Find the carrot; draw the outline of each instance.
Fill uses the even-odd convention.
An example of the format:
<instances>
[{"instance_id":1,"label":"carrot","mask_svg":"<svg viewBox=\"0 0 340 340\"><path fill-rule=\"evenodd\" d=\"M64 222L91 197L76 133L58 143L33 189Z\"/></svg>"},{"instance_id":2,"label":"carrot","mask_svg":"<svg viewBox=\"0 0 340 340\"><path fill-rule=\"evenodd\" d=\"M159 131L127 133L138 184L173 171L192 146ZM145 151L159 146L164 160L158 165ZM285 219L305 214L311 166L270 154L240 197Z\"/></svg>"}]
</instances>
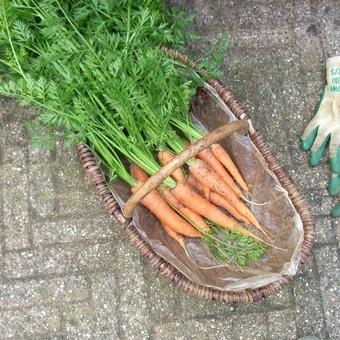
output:
<instances>
[{"instance_id":1,"label":"carrot","mask_svg":"<svg viewBox=\"0 0 340 340\"><path fill-rule=\"evenodd\" d=\"M221 195L215 192L211 192L210 197L210 199L212 203L225 209L233 216L238 220L247 224L251 224L249 220L244 216L234 207Z\"/></svg>"},{"instance_id":2,"label":"carrot","mask_svg":"<svg viewBox=\"0 0 340 340\"><path fill-rule=\"evenodd\" d=\"M207 163L210 167L213 170L226 182L239 198L242 194L240 190L235 183L233 179L220 162L211 151L210 147L206 149L205 149L199 153L198 154L198 158L199 158Z\"/></svg>"},{"instance_id":3,"label":"carrot","mask_svg":"<svg viewBox=\"0 0 340 340\"><path fill-rule=\"evenodd\" d=\"M182 235L177 233L170 228L170 227L165 224L162 223L163 226L167 234L176 241L177 241L182 248L185 249L185 243Z\"/></svg>"},{"instance_id":4,"label":"carrot","mask_svg":"<svg viewBox=\"0 0 340 340\"><path fill-rule=\"evenodd\" d=\"M163 223L168 226L174 231L180 234L190 237L199 237L202 235L197 231L195 230L193 226L192 226L177 214L168 204L156 190L152 190L150 193L145 196L141 202L146 207ZM139 185L140 185L146 180L144 180L147 176L144 171L136 166L132 166L132 173L134 177L138 182L138 185L132 188L133 192L137 190Z\"/></svg>"},{"instance_id":5,"label":"carrot","mask_svg":"<svg viewBox=\"0 0 340 340\"><path fill-rule=\"evenodd\" d=\"M237 196L227 183L222 180L220 176L207 165L207 163L199 159L196 159L193 164L189 167L189 171L195 179L203 185L207 187L211 190L218 192L223 195L229 195L231 194L236 197Z\"/></svg>"},{"instance_id":6,"label":"carrot","mask_svg":"<svg viewBox=\"0 0 340 340\"><path fill-rule=\"evenodd\" d=\"M249 208L242 202L241 203L240 199L235 196L231 195L223 195L223 196L233 207L237 209L237 210L240 214L248 219L248 221L259 229L264 232L258 222L256 218Z\"/></svg>"},{"instance_id":7,"label":"carrot","mask_svg":"<svg viewBox=\"0 0 340 340\"><path fill-rule=\"evenodd\" d=\"M162 193L165 198L170 205L181 214L195 226L199 230L205 232L209 232L210 230L209 226L207 225L205 221L201 216L184 205L175 198L168 187L163 187L162 189Z\"/></svg>"},{"instance_id":8,"label":"carrot","mask_svg":"<svg viewBox=\"0 0 340 340\"><path fill-rule=\"evenodd\" d=\"M245 229L234 220L228 216L215 206L195 192L189 184L185 182L178 182L175 188L170 191L179 201L198 214L205 217L218 225L222 227L230 230L234 232L238 232L244 235L251 236L257 238L254 234Z\"/></svg>"},{"instance_id":9,"label":"carrot","mask_svg":"<svg viewBox=\"0 0 340 340\"><path fill-rule=\"evenodd\" d=\"M166 164L172 160L175 157L171 152L163 150L158 152L158 158L162 166ZM172 174L172 176L175 180L180 181L184 181L185 179L183 172L181 168L177 168Z\"/></svg>"},{"instance_id":10,"label":"carrot","mask_svg":"<svg viewBox=\"0 0 340 340\"><path fill-rule=\"evenodd\" d=\"M212 145L211 146L211 150L212 152L215 156L224 166L230 173L238 184L239 184L242 189L248 192L249 190L247 185L245 181L234 163L229 155L220 144L216 143Z\"/></svg>"},{"instance_id":11,"label":"carrot","mask_svg":"<svg viewBox=\"0 0 340 340\"><path fill-rule=\"evenodd\" d=\"M196 189L198 193L202 195L212 203L225 209L235 218L240 221L249 224L251 224L249 220L244 216L239 213L237 209L233 206L221 195L213 191L211 191L207 188L201 185L195 178L190 175L187 180L187 181L192 187ZM208 189L208 193L207 195L207 191Z\"/></svg>"},{"instance_id":12,"label":"carrot","mask_svg":"<svg viewBox=\"0 0 340 340\"><path fill-rule=\"evenodd\" d=\"M252 213L246 206L227 185L227 184L219 179L221 178L209 168L203 160L197 160L193 165L188 168L193 177L204 186L220 194L233 206L237 209L239 213L247 218L251 223L262 231L263 231L255 217Z\"/></svg>"},{"instance_id":13,"label":"carrot","mask_svg":"<svg viewBox=\"0 0 340 340\"><path fill-rule=\"evenodd\" d=\"M223 197L227 202L228 203L235 208L236 208L239 213L249 221L247 222L253 225L257 228L270 239L268 235L263 229L250 209L242 202L240 200L236 195L232 195L231 193L228 195L223 195ZM220 205L217 203L213 203L218 205ZM216 198L214 194L214 198Z\"/></svg>"},{"instance_id":14,"label":"carrot","mask_svg":"<svg viewBox=\"0 0 340 340\"><path fill-rule=\"evenodd\" d=\"M130 167L130 172L133 178L137 179L139 183L140 182L145 182L149 177L147 173L141 168L138 166L134 164L131 164Z\"/></svg>"}]
</instances>

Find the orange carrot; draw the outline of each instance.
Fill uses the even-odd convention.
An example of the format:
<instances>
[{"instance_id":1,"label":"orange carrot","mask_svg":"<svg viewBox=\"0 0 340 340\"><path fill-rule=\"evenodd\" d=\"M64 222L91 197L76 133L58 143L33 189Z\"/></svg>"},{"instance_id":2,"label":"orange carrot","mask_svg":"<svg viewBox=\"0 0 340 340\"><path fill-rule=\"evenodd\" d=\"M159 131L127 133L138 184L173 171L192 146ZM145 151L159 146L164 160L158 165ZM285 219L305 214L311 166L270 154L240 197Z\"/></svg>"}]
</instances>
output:
<instances>
[{"instance_id":1,"label":"orange carrot","mask_svg":"<svg viewBox=\"0 0 340 340\"><path fill-rule=\"evenodd\" d=\"M225 182L221 181L219 176L208 167L204 161L200 160L196 160L194 164L188 168L193 177L204 186L222 195L233 206L255 226L263 231L255 217L252 213L246 206L227 185Z\"/></svg>"},{"instance_id":2,"label":"orange carrot","mask_svg":"<svg viewBox=\"0 0 340 340\"><path fill-rule=\"evenodd\" d=\"M211 151L210 147L209 147L198 153L198 158L199 158L207 163L210 167L213 170L226 182L235 193L238 197L240 197L242 193L235 183L233 179L229 174L224 167Z\"/></svg>"},{"instance_id":3,"label":"orange carrot","mask_svg":"<svg viewBox=\"0 0 340 340\"><path fill-rule=\"evenodd\" d=\"M177 214L168 204L156 190L152 190L150 193L145 196L141 202L146 207L163 223L170 227L172 230L180 234L190 237L200 237L201 235L197 230ZM137 186L132 188L133 192L137 190L139 185L141 185L144 181L143 179L147 176L142 169L137 169L136 170L137 166L132 166L132 171L133 176L138 182Z\"/></svg>"},{"instance_id":4,"label":"orange carrot","mask_svg":"<svg viewBox=\"0 0 340 340\"><path fill-rule=\"evenodd\" d=\"M220 144L216 143L216 144L211 145L211 148L212 152L215 156L224 166L230 173L243 190L248 191L249 191L248 187L245 181L234 163L229 155Z\"/></svg>"},{"instance_id":5,"label":"orange carrot","mask_svg":"<svg viewBox=\"0 0 340 340\"><path fill-rule=\"evenodd\" d=\"M237 196L227 183L222 180L220 176L207 165L207 163L197 158L194 163L189 167L189 171L195 179L208 188L223 195L230 195Z\"/></svg>"},{"instance_id":6,"label":"orange carrot","mask_svg":"<svg viewBox=\"0 0 340 340\"><path fill-rule=\"evenodd\" d=\"M137 179L139 183L140 182L145 182L149 177L147 173L142 169L138 166L134 164L131 164L130 167L130 172L133 178Z\"/></svg>"},{"instance_id":7,"label":"orange carrot","mask_svg":"<svg viewBox=\"0 0 340 340\"><path fill-rule=\"evenodd\" d=\"M228 229L234 232L240 232L241 234L251 236L256 238L255 235L244 228L231 218L224 213L218 208L207 200L196 193L188 183L184 182L178 182L175 188L171 190L172 194L181 202L189 208L202 216L203 216L220 226L224 228Z\"/></svg>"},{"instance_id":8,"label":"orange carrot","mask_svg":"<svg viewBox=\"0 0 340 340\"><path fill-rule=\"evenodd\" d=\"M240 221L249 224L251 224L249 220L244 216L233 206L221 195L213 191L209 191L208 195L206 194L206 190L207 188L203 186L194 178L190 175L187 180L187 181L192 187L196 189L198 193L202 195L212 203L225 209L235 218Z\"/></svg>"},{"instance_id":9,"label":"orange carrot","mask_svg":"<svg viewBox=\"0 0 340 340\"><path fill-rule=\"evenodd\" d=\"M163 150L164 151L159 151L158 156L159 161L162 166L166 164L172 160L175 157L171 152ZM181 168L177 168L172 174L172 176L175 180L180 181L184 181L185 179L183 172Z\"/></svg>"},{"instance_id":10,"label":"orange carrot","mask_svg":"<svg viewBox=\"0 0 340 340\"><path fill-rule=\"evenodd\" d=\"M162 223L163 226L167 234L176 241L177 241L182 248L185 249L185 242L182 235L179 234L174 231L168 226L167 225Z\"/></svg>"},{"instance_id":11,"label":"orange carrot","mask_svg":"<svg viewBox=\"0 0 340 340\"><path fill-rule=\"evenodd\" d=\"M241 202L239 198L234 195L223 195L223 196L231 205L237 209L239 213L248 219L248 221L262 231L263 231L256 218L249 208L242 202Z\"/></svg>"},{"instance_id":12,"label":"orange carrot","mask_svg":"<svg viewBox=\"0 0 340 340\"><path fill-rule=\"evenodd\" d=\"M233 216L238 220L247 224L251 224L249 220L244 216L234 207L221 195L215 192L211 192L210 197L210 199L212 203L225 209Z\"/></svg>"},{"instance_id":13,"label":"orange carrot","mask_svg":"<svg viewBox=\"0 0 340 340\"><path fill-rule=\"evenodd\" d=\"M168 187L163 187L162 189L162 193L165 198L170 205L181 214L195 226L199 230L205 232L209 232L210 230L209 226L207 225L205 221L201 216L184 205L175 198Z\"/></svg>"}]
</instances>

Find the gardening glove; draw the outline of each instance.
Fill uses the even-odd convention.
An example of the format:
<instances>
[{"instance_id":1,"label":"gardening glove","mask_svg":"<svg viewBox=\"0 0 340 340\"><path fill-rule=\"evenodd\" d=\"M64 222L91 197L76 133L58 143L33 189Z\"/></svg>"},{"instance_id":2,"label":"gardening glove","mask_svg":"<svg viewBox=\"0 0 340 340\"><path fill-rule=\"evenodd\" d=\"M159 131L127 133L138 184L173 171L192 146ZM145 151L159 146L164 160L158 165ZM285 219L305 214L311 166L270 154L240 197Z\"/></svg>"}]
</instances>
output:
<instances>
[{"instance_id":1,"label":"gardening glove","mask_svg":"<svg viewBox=\"0 0 340 340\"><path fill-rule=\"evenodd\" d=\"M302 147L305 151L311 149L310 163L313 167L317 165L321 158L329 141L330 141L330 165L333 173L329 185L329 190L331 195L337 195L340 191L340 56L328 58L326 63L327 73L327 83L324 88L317 110L315 117L310 121L303 134L301 142Z\"/></svg>"}]
</instances>

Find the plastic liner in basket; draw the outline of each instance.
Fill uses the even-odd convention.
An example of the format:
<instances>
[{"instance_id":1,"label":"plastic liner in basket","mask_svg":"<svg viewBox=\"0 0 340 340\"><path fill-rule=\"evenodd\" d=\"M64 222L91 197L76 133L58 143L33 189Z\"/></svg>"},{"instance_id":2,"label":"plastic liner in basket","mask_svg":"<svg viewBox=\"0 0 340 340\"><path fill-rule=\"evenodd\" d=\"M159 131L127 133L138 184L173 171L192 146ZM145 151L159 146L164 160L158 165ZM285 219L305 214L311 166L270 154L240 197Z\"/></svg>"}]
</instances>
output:
<instances>
[{"instance_id":1,"label":"plastic liner in basket","mask_svg":"<svg viewBox=\"0 0 340 340\"><path fill-rule=\"evenodd\" d=\"M264 255L258 260L241 267L231 263L224 263L216 259L210 252L205 242L200 239L185 238L187 251L190 257L185 252L177 243L167 235L159 221L147 209L140 205L134 210L133 221L135 226L144 240L149 243L156 253L174 266L187 277L195 283L220 290L239 291L260 287L278 280L284 275L294 275L297 270L303 237L303 226L300 217L289 198L286 190L282 187L274 174L269 170L266 162L247 134L236 133L221 142L229 153L249 186L249 198L254 202L272 202L265 205L249 205L261 225L270 236L274 245L285 250L269 247ZM212 87L206 84L204 89L200 89L192 101L191 112L194 122L206 131L211 131L224 124L237 119ZM120 181L113 183L111 189L117 200L122 207L131 194L129 186ZM257 233L259 237L263 238L263 234Z\"/></svg>"}]
</instances>

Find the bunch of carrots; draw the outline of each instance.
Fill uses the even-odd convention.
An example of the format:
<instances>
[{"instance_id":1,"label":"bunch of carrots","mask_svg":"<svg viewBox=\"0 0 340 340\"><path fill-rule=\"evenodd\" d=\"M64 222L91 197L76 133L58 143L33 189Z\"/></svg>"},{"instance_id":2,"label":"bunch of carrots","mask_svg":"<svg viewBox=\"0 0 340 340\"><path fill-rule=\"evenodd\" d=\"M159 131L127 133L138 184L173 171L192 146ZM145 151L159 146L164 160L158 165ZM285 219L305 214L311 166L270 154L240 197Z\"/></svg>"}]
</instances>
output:
<instances>
[{"instance_id":1,"label":"bunch of carrots","mask_svg":"<svg viewBox=\"0 0 340 340\"><path fill-rule=\"evenodd\" d=\"M175 186L162 185L156 190L152 190L142 201L143 205L149 209L161 222L166 232L182 246L184 246L183 236L192 237L199 237L211 231L206 219L221 227L233 232L252 237L260 241L261 239L241 225L240 222L252 225L263 231L253 214L241 200L241 191L237 184L244 187L248 192L248 187L237 168L228 154L220 144L215 144L210 148L202 151L189 167L189 175L186 176L181 168L176 169L171 176L176 182ZM137 182L136 186L132 187L133 192L150 177L138 165L132 165L130 170L133 177ZM158 158L161 165L165 165L174 158L174 154L166 150L158 151ZM223 175L214 170L217 168L223 171ZM226 212L218 208L224 208Z\"/></svg>"},{"instance_id":2,"label":"bunch of carrots","mask_svg":"<svg viewBox=\"0 0 340 340\"><path fill-rule=\"evenodd\" d=\"M206 134L193 124L188 111L190 99L198 86L203 84L205 79L183 64L173 60L163 53L160 46L164 44L184 47L186 39L182 29L187 21L181 15L168 12L160 1L84 1L71 2L64 0L25 0L7 1L1 2L0 49L1 81L0 94L16 98L25 105L35 106L38 113L37 121L52 128L63 126L67 141L85 143L109 170L110 180L121 179L130 185L134 193L151 176L156 173L177 154ZM167 234L185 248L185 237L201 238L211 247L218 248L218 257L240 263L225 252L249 244L249 255L246 260L255 260L263 254L268 242L248 229L252 226L258 229L270 240L252 212L245 203L248 186L238 169L222 146L217 143L188 160L185 167L178 169L157 188L144 197L142 204L158 218ZM236 245L218 237L216 230L226 231L247 241ZM215 70L209 69L215 58L197 63L205 69L204 74L215 75ZM126 160L131 164L130 170L125 167Z\"/></svg>"}]
</instances>

